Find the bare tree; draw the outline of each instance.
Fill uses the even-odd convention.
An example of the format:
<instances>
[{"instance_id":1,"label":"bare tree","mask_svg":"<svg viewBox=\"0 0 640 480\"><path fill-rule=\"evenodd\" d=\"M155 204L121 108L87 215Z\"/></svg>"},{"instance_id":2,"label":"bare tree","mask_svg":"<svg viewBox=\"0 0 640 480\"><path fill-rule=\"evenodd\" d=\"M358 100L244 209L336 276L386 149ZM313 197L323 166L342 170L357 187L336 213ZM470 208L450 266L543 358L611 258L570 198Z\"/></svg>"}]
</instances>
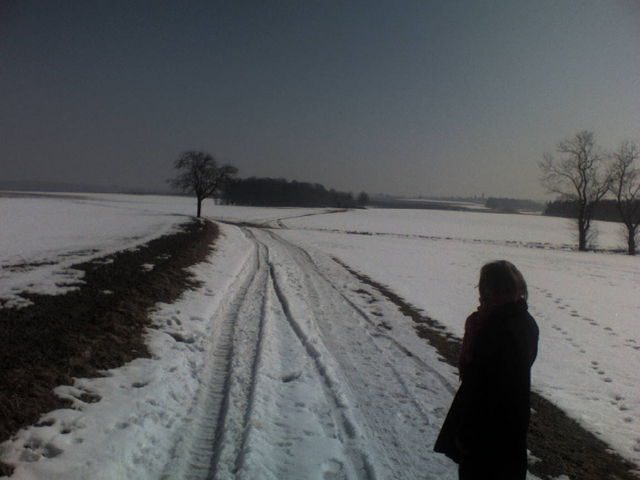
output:
<instances>
[{"instance_id":1,"label":"bare tree","mask_svg":"<svg viewBox=\"0 0 640 480\"><path fill-rule=\"evenodd\" d=\"M594 209L597 204L608 191L610 184L610 176L602 171L604 156L595 142L593 132L587 131L581 131L574 136L561 141L557 147L558 159L546 152L539 165L542 171L541 182L549 192L559 194L563 199L575 202L578 231L578 247L580 251L586 251Z\"/></svg>"},{"instance_id":2,"label":"bare tree","mask_svg":"<svg viewBox=\"0 0 640 480\"><path fill-rule=\"evenodd\" d=\"M175 178L169 180L169 184L185 193L194 194L197 200L197 217L201 217L202 204L203 200L211 196L229 179L237 173L237 168L229 165L218 166L214 158L209 153L198 151L189 151L181 154L179 158L175 161L174 168L180 172Z\"/></svg>"},{"instance_id":3,"label":"bare tree","mask_svg":"<svg viewBox=\"0 0 640 480\"><path fill-rule=\"evenodd\" d=\"M640 169L634 166L634 162L640 157L640 149L637 144L629 141L624 141L616 151L612 152L613 163L611 167L611 191L615 197L617 206L621 219L627 230L628 255L635 255L636 251L636 243L638 228L640 225Z\"/></svg>"}]
</instances>

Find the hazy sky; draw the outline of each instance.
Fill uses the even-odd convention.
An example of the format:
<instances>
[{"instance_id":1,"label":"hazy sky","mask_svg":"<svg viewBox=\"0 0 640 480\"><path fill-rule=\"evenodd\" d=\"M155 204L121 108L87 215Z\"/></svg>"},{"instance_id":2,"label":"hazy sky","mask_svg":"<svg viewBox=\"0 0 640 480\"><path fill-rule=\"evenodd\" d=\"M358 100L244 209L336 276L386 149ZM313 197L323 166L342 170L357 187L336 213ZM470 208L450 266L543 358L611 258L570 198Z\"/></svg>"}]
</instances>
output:
<instances>
[{"instance_id":1,"label":"hazy sky","mask_svg":"<svg viewBox=\"0 0 640 480\"><path fill-rule=\"evenodd\" d=\"M241 176L267 176L317 182L338 190L435 195L490 195L546 199L536 163L563 138L584 129L593 130L603 147L613 147L625 138L640 140L640 0L377 1L299 0L230 1L124 0L1 0L0 11L0 180L38 180L163 188L179 152L199 148L239 168Z\"/></svg>"}]
</instances>

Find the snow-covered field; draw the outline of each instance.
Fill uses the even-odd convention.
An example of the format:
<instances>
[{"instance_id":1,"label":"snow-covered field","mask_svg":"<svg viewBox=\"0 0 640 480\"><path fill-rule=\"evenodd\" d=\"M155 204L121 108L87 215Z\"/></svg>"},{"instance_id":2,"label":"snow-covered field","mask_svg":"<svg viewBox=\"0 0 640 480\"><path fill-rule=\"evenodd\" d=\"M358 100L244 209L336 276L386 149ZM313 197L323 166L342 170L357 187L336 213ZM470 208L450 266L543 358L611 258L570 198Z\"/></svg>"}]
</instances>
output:
<instances>
[{"instance_id":1,"label":"snow-covered field","mask_svg":"<svg viewBox=\"0 0 640 480\"><path fill-rule=\"evenodd\" d=\"M2 460L18 465L14 478L205 478L211 468L215 478L378 478L456 479L455 465L429 450L457 385L456 371L439 361L435 352L414 334L411 322L372 288L363 285L330 258L335 257L384 284L460 335L465 316L476 307L477 271L485 261L506 257L520 267L530 286L530 307L541 328L540 354L534 369L534 387L640 466L640 340L636 323L640 305L640 260L617 254L572 252L566 248L574 242L567 220L530 216L415 210L364 210L317 215L321 210L229 207L206 204L205 215L215 218L267 224L284 228L269 230L223 225L223 234L209 260L193 269L204 285L171 305L159 306L148 339L155 358L138 360L99 379L79 379L73 387L61 387L58 393L72 397L78 408L48 413L39 425L25 429L1 447ZM37 264L26 272L2 270L2 298L29 284L48 292L70 263L139 244L173 229L195 208L191 198L92 195L70 199L36 198L0 198L0 265ZM621 247L617 225L598 223L600 244L608 249ZM86 405L78 397L87 390L101 396L102 401ZM212 460L211 445L219 446Z\"/></svg>"},{"instance_id":2,"label":"snow-covered field","mask_svg":"<svg viewBox=\"0 0 640 480\"><path fill-rule=\"evenodd\" d=\"M68 194L3 196L0 191L0 300L9 306L29 303L15 294L23 291L50 294L66 292L82 278L82 272L68 268L72 265L128 248L132 248L175 230L177 226L189 220L195 209L195 199L178 196L155 196L96 194ZM231 218L252 222L262 221L299 214L301 209L252 209L244 207L224 207L223 213ZM205 204L205 214L210 208L220 209L208 200Z\"/></svg>"}]
</instances>

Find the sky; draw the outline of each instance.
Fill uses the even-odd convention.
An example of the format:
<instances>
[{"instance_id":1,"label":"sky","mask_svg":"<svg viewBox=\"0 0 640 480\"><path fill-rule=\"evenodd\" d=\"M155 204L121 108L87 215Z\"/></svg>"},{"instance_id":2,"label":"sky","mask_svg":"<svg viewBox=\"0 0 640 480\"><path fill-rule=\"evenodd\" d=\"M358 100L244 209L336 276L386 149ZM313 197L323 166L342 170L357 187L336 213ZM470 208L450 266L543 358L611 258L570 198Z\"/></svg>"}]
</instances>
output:
<instances>
[{"instance_id":1,"label":"sky","mask_svg":"<svg viewBox=\"0 0 640 480\"><path fill-rule=\"evenodd\" d=\"M640 141L640 0L503 0L497 1L409 0L273 0L267 1L177 0L1 0L0 11L0 181L37 180L154 189L167 188L166 180L174 175L173 163L183 150L204 150L221 162L237 166L240 177L263 176L318 183L337 190L412 196L480 195L540 199L551 199L540 184L538 163L545 152L553 152L558 142L582 130L594 130L598 144L610 150L626 139Z\"/></svg>"}]
</instances>

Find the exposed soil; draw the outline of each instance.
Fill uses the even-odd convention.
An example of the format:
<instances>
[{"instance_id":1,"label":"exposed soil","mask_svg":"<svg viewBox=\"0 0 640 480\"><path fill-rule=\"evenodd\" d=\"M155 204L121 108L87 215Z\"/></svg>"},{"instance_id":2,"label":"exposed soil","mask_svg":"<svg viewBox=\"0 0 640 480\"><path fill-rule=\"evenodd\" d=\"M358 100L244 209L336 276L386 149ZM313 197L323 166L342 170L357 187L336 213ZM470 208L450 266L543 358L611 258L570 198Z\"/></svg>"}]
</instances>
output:
<instances>
[{"instance_id":1,"label":"exposed soil","mask_svg":"<svg viewBox=\"0 0 640 480\"><path fill-rule=\"evenodd\" d=\"M84 280L76 290L63 295L22 294L34 304L18 309L0 308L0 442L8 439L21 428L37 423L42 414L55 409L70 407L70 403L57 397L52 391L56 386L73 384L73 377L97 377L105 370L118 367L136 358L150 356L144 341L145 328L150 325L149 311L157 302L173 302L184 291L197 285L185 268L205 259L220 231L215 223L194 220L184 225L179 233L163 236L136 249L124 251L71 267L84 272ZM10 466L0 463L0 476L10 474L12 470ZM88 402L101 400L88 392L84 399Z\"/></svg>"},{"instance_id":2,"label":"exposed soil","mask_svg":"<svg viewBox=\"0 0 640 480\"><path fill-rule=\"evenodd\" d=\"M560 409L540 395L532 391L531 400L532 415L529 432L529 448L533 456L541 460L530 465L529 471L544 480L551 480L563 474L568 476L573 480L635 480L639 478L637 466L618 455L604 442L570 418ZM417 334L436 348L443 361L456 367L461 346L461 340L450 333L446 332L446 327L428 316L383 285L360 273L353 270L338 259L333 259L340 264L359 279L377 290L398 306L399 310L414 321Z\"/></svg>"}]
</instances>

